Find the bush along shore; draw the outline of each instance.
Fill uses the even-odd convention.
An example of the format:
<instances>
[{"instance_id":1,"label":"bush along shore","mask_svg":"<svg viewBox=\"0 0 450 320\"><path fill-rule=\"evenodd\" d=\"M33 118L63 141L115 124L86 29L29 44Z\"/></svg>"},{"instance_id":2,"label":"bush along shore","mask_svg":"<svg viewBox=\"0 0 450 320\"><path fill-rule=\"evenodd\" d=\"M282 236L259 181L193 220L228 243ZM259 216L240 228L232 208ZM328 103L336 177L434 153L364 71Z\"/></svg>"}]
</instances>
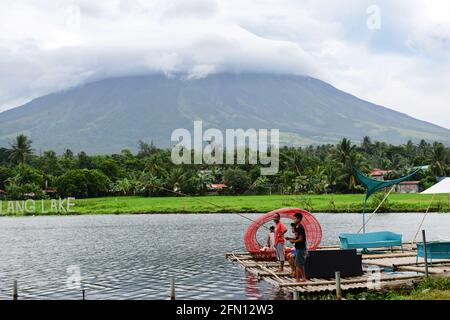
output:
<instances>
[{"instance_id":1,"label":"bush along shore","mask_svg":"<svg viewBox=\"0 0 450 320\"><path fill-rule=\"evenodd\" d=\"M131 196L94 198L84 199L63 199L62 206L60 200L36 200L34 208L30 202L26 203L22 200L12 202L3 200L1 204L2 208L1 215L8 216L67 214L133 214L156 213L264 213L282 207L299 207L314 213L322 212L327 213L357 213L361 211L364 194L358 194L308 195L282 195L260 196L210 196L150 197ZM402 194L392 193L377 211L379 212L424 212L430 204L431 196L416 194ZM438 195L434 199L430 208L430 212L449 212L447 195ZM383 192L369 199L367 212L372 212L379 204L384 196Z\"/></svg>"}]
</instances>

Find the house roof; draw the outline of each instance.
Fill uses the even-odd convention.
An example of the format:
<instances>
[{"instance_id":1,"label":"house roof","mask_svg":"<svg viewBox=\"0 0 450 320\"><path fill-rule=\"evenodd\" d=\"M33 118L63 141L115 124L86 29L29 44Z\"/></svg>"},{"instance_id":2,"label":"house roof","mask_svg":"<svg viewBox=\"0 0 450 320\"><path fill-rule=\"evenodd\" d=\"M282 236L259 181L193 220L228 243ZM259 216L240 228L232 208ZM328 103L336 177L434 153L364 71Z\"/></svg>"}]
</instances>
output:
<instances>
[{"instance_id":1,"label":"house roof","mask_svg":"<svg viewBox=\"0 0 450 320\"><path fill-rule=\"evenodd\" d=\"M392 171L393 170L386 170L375 168L376 169L372 169L369 174L372 176L381 176L388 173Z\"/></svg>"},{"instance_id":2,"label":"house roof","mask_svg":"<svg viewBox=\"0 0 450 320\"><path fill-rule=\"evenodd\" d=\"M212 189L220 189L227 188L227 185L223 184L209 184L208 187Z\"/></svg>"},{"instance_id":3,"label":"house roof","mask_svg":"<svg viewBox=\"0 0 450 320\"><path fill-rule=\"evenodd\" d=\"M399 184L401 185L415 185L420 184L420 181L404 181Z\"/></svg>"}]
</instances>

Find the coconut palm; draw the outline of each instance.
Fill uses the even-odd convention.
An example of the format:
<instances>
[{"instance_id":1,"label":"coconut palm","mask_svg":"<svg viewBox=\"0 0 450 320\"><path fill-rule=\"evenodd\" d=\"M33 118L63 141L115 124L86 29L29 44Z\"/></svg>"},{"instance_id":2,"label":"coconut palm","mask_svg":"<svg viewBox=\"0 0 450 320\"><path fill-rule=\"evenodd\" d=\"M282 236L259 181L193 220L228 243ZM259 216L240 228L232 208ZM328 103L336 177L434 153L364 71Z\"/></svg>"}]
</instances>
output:
<instances>
[{"instance_id":1,"label":"coconut palm","mask_svg":"<svg viewBox=\"0 0 450 320\"><path fill-rule=\"evenodd\" d=\"M370 138L371 137L365 136L361 144L361 148L364 152L368 153L371 152L372 146L372 142Z\"/></svg>"},{"instance_id":2,"label":"coconut palm","mask_svg":"<svg viewBox=\"0 0 450 320\"><path fill-rule=\"evenodd\" d=\"M352 144L350 140L344 138L337 146L335 154L335 159L339 162L341 166L337 180L346 186L347 190L351 191L354 190L357 184L357 179L354 172L354 168L356 167L362 170L367 170L367 164L364 158L360 153L356 152L356 146Z\"/></svg>"},{"instance_id":3,"label":"coconut palm","mask_svg":"<svg viewBox=\"0 0 450 320\"><path fill-rule=\"evenodd\" d=\"M213 179L211 175L207 173L199 172L198 173L193 175L190 182L191 182L195 190L200 194L204 194L207 190L207 186L213 182Z\"/></svg>"},{"instance_id":4,"label":"coconut palm","mask_svg":"<svg viewBox=\"0 0 450 320\"><path fill-rule=\"evenodd\" d=\"M352 152L347 160L344 164L341 164L340 173L337 179L339 181L345 185L348 191L352 191L356 189L357 183L357 179L354 170L355 167L363 171L367 171L367 164L363 156L356 152Z\"/></svg>"},{"instance_id":5,"label":"coconut palm","mask_svg":"<svg viewBox=\"0 0 450 320\"><path fill-rule=\"evenodd\" d=\"M338 175L338 171L339 165L333 160L328 160L325 166L324 172L326 179L327 184L328 186L332 186L336 184Z\"/></svg>"},{"instance_id":6,"label":"coconut palm","mask_svg":"<svg viewBox=\"0 0 450 320\"><path fill-rule=\"evenodd\" d=\"M141 190L144 191L150 196L157 194L161 194L164 193L164 184L162 180L151 172L143 172L140 176L138 180L141 187Z\"/></svg>"},{"instance_id":7,"label":"coconut palm","mask_svg":"<svg viewBox=\"0 0 450 320\"><path fill-rule=\"evenodd\" d=\"M16 139L11 143L10 144L11 148L9 151L9 159L14 163L19 164L23 164L27 161L28 157L32 154L33 150L31 146L33 142L25 135L21 134L16 137Z\"/></svg>"},{"instance_id":8,"label":"coconut palm","mask_svg":"<svg viewBox=\"0 0 450 320\"><path fill-rule=\"evenodd\" d=\"M431 164L431 169L433 173L437 176L444 176L446 173L446 167L445 160L447 155L446 152L444 145L442 143L434 142L434 143L430 151L429 160Z\"/></svg>"},{"instance_id":9,"label":"coconut palm","mask_svg":"<svg viewBox=\"0 0 450 320\"><path fill-rule=\"evenodd\" d=\"M297 149L290 149L286 151L281 153L281 155L282 167L286 170L296 172L297 175L301 175L302 169L302 156L301 152Z\"/></svg>"},{"instance_id":10,"label":"coconut palm","mask_svg":"<svg viewBox=\"0 0 450 320\"><path fill-rule=\"evenodd\" d=\"M130 193L131 188L131 184L129 179L128 178L124 178L116 181L113 186L113 191L116 192L126 195Z\"/></svg>"},{"instance_id":11,"label":"coconut palm","mask_svg":"<svg viewBox=\"0 0 450 320\"><path fill-rule=\"evenodd\" d=\"M357 147L354 145L352 145L351 140L347 139L348 138L343 138L340 143L337 144L336 149L336 158L340 163L344 164L349 160L351 155Z\"/></svg>"}]
</instances>

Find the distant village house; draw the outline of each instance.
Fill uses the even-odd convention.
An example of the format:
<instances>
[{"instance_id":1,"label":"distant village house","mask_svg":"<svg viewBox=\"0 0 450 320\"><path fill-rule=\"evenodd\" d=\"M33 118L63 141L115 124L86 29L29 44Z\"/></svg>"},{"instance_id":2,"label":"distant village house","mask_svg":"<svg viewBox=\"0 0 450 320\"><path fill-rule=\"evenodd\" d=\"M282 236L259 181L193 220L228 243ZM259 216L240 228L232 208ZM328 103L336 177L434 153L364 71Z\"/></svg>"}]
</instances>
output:
<instances>
[{"instance_id":1,"label":"distant village house","mask_svg":"<svg viewBox=\"0 0 450 320\"><path fill-rule=\"evenodd\" d=\"M395 192L400 193L418 193L420 190L420 181L405 181L395 186ZM373 179L381 181L385 181L384 176L389 173L393 171L391 170L387 170L375 168L376 169L374 169L370 171L370 175Z\"/></svg>"},{"instance_id":2,"label":"distant village house","mask_svg":"<svg viewBox=\"0 0 450 320\"><path fill-rule=\"evenodd\" d=\"M212 194L213 193L218 193L226 189L227 187L227 185L223 184L208 184L207 186L208 192Z\"/></svg>"},{"instance_id":3,"label":"distant village house","mask_svg":"<svg viewBox=\"0 0 450 320\"><path fill-rule=\"evenodd\" d=\"M420 181L404 181L397 185L396 186L395 191L398 193L418 193L420 190Z\"/></svg>"},{"instance_id":4,"label":"distant village house","mask_svg":"<svg viewBox=\"0 0 450 320\"><path fill-rule=\"evenodd\" d=\"M386 170L375 168L376 169L372 169L369 174L370 174L371 177L376 180L383 181L384 179L384 175L387 174L393 170Z\"/></svg>"}]
</instances>

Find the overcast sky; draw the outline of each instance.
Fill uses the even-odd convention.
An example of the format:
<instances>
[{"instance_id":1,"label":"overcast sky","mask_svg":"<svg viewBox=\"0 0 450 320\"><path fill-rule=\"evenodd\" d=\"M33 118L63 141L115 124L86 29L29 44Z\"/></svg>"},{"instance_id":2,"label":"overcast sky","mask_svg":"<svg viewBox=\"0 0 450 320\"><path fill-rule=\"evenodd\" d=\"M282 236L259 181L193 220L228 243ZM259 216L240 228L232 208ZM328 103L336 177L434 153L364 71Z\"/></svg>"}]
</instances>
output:
<instances>
[{"instance_id":1,"label":"overcast sky","mask_svg":"<svg viewBox=\"0 0 450 320\"><path fill-rule=\"evenodd\" d=\"M41 95L105 77L152 72L183 75L194 78L221 71L242 72L248 71L305 74L319 78L359 97L443 126L450 129L450 0L389 0L385 1L343 0L330 1L308 0L223 0L164 0L160 1L118 0L97 1L89 0L56 1L36 0L0 0L0 110L15 107Z\"/></svg>"}]
</instances>

